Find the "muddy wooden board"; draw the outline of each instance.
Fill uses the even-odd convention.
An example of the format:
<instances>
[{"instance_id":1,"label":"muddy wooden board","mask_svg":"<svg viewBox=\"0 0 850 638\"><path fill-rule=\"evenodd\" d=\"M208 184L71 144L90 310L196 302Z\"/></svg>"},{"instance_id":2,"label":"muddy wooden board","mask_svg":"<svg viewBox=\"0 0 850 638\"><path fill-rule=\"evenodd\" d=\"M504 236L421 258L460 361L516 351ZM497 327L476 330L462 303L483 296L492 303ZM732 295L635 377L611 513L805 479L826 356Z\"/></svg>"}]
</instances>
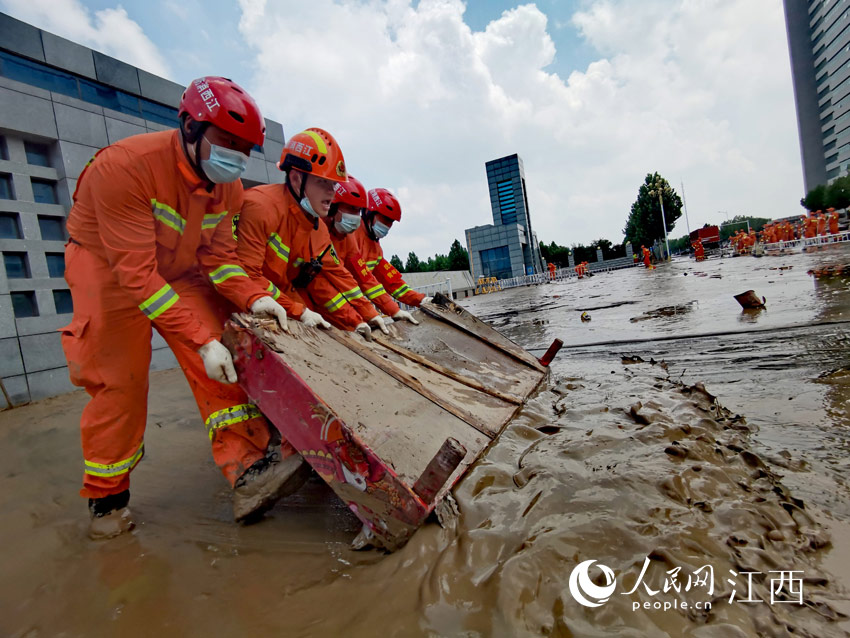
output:
<instances>
[{"instance_id":1,"label":"muddy wooden board","mask_svg":"<svg viewBox=\"0 0 850 638\"><path fill-rule=\"evenodd\" d=\"M251 399L360 518L376 543L391 549L402 545L508 422L547 373L530 355L505 354L501 336L482 322L470 322L464 311L451 313L468 322L464 329L422 311L415 313L422 326L393 325L390 333L367 343L358 334L308 328L290 321L290 334L281 333L272 322L257 322L241 315L229 323L224 340L233 353L241 384ZM444 345L436 349L422 344L434 342L435 334Z\"/></svg>"}]
</instances>

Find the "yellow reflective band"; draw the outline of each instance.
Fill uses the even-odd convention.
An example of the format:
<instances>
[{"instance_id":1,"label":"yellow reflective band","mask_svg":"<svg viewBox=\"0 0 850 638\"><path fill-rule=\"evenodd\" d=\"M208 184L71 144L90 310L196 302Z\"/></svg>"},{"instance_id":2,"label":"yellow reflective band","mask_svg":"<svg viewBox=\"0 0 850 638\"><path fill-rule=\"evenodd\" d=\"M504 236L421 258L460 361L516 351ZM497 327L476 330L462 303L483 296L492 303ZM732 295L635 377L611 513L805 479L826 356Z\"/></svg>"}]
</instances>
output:
<instances>
[{"instance_id":1,"label":"yellow reflective band","mask_svg":"<svg viewBox=\"0 0 850 638\"><path fill-rule=\"evenodd\" d=\"M386 293L385 289L384 289L383 285L379 284L365 291L365 295L370 301L381 295Z\"/></svg>"},{"instance_id":2,"label":"yellow reflective band","mask_svg":"<svg viewBox=\"0 0 850 638\"><path fill-rule=\"evenodd\" d=\"M127 473L135 467L144 455L144 442L142 442L136 452L130 458L111 464L103 464L95 463L84 459L85 473L91 475L105 477L115 476Z\"/></svg>"},{"instance_id":3,"label":"yellow reflective band","mask_svg":"<svg viewBox=\"0 0 850 638\"><path fill-rule=\"evenodd\" d=\"M228 211L224 211L217 214L205 214L202 221L202 230L207 230L216 228L218 224L228 213Z\"/></svg>"},{"instance_id":4,"label":"yellow reflective band","mask_svg":"<svg viewBox=\"0 0 850 638\"><path fill-rule=\"evenodd\" d=\"M256 405L252 404L240 404L231 407L216 411L209 415L205 422L208 432L210 440L212 441L215 431L221 428L261 416L260 412Z\"/></svg>"},{"instance_id":5,"label":"yellow reflective band","mask_svg":"<svg viewBox=\"0 0 850 638\"><path fill-rule=\"evenodd\" d=\"M225 264L216 269L209 274L209 277L216 286L221 284L228 279L235 276L248 277L247 274L241 266L230 264Z\"/></svg>"},{"instance_id":6,"label":"yellow reflective band","mask_svg":"<svg viewBox=\"0 0 850 638\"><path fill-rule=\"evenodd\" d=\"M294 266L299 266L307 262L301 258L296 258L294 262Z\"/></svg>"},{"instance_id":7,"label":"yellow reflective band","mask_svg":"<svg viewBox=\"0 0 850 638\"><path fill-rule=\"evenodd\" d=\"M157 292L139 305L140 310L151 320L153 321L169 308L180 298L168 283Z\"/></svg>"},{"instance_id":8,"label":"yellow reflective band","mask_svg":"<svg viewBox=\"0 0 850 638\"><path fill-rule=\"evenodd\" d=\"M307 130L302 132L309 136L313 139L316 144L318 151L323 154L327 154L327 147L323 139L316 132Z\"/></svg>"},{"instance_id":9,"label":"yellow reflective band","mask_svg":"<svg viewBox=\"0 0 850 638\"><path fill-rule=\"evenodd\" d=\"M381 260L375 260L371 261L367 261L366 264L370 271L374 270L374 269L378 264Z\"/></svg>"},{"instance_id":10,"label":"yellow reflective band","mask_svg":"<svg viewBox=\"0 0 850 638\"><path fill-rule=\"evenodd\" d=\"M266 290L271 293L274 300L278 299L281 293L279 289L270 281L268 286Z\"/></svg>"},{"instance_id":11,"label":"yellow reflective band","mask_svg":"<svg viewBox=\"0 0 850 638\"><path fill-rule=\"evenodd\" d=\"M280 259L287 263L289 262L290 249L282 241L280 237L277 233L272 233L268 240L268 244Z\"/></svg>"},{"instance_id":12,"label":"yellow reflective band","mask_svg":"<svg viewBox=\"0 0 850 638\"><path fill-rule=\"evenodd\" d=\"M342 293L346 300L351 301L361 298L364 296L359 287L357 287L347 291L345 291Z\"/></svg>"},{"instance_id":13,"label":"yellow reflective band","mask_svg":"<svg viewBox=\"0 0 850 638\"><path fill-rule=\"evenodd\" d=\"M405 293L410 291L410 289L408 285L405 284L399 288L391 293L393 297L398 298L399 298L405 294Z\"/></svg>"},{"instance_id":14,"label":"yellow reflective band","mask_svg":"<svg viewBox=\"0 0 850 638\"><path fill-rule=\"evenodd\" d=\"M185 219L174 209L166 204L159 202L155 199L151 199L152 211L155 218L176 231L182 235L185 229L186 223Z\"/></svg>"},{"instance_id":15,"label":"yellow reflective band","mask_svg":"<svg viewBox=\"0 0 850 638\"><path fill-rule=\"evenodd\" d=\"M341 308L347 301L342 293L338 294L332 299L324 304L324 307L331 312L335 312Z\"/></svg>"}]
</instances>

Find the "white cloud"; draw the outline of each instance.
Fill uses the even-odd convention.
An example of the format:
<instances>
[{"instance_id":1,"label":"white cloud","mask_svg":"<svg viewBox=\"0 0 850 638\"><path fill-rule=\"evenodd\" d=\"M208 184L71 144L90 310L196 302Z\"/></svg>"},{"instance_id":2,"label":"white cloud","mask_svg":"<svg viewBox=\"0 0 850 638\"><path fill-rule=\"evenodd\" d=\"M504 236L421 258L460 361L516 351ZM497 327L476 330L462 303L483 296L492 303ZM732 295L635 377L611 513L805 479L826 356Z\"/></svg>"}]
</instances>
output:
<instances>
[{"instance_id":1,"label":"white cloud","mask_svg":"<svg viewBox=\"0 0 850 638\"><path fill-rule=\"evenodd\" d=\"M16 18L42 29L109 55L157 75L167 78L171 76L170 66L137 22L131 19L121 5L92 12L78 0L1 0L3 10Z\"/></svg>"},{"instance_id":2,"label":"white cloud","mask_svg":"<svg viewBox=\"0 0 850 638\"><path fill-rule=\"evenodd\" d=\"M606 0L587 1L568 26L599 52L599 59L564 79L548 69L556 53L546 16L533 4L517 6L475 33L464 21L465 4L457 0L397 0L282 2L241 0L240 31L255 52L254 78L244 78L268 116L282 122L288 135L310 126L322 126L337 136L351 171L369 187L384 186L398 193L405 217L384 242L386 251L404 256L412 249L422 258L447 249L466 227L492 223L483 162L517 152L524 160L533 226L541 239L570 244L605 237L619 243L630 205L645 174L657 170L677 187L684 178L692 226L721 220L716 210L770 216L790 215L803 192L782 7L773 0ZM683 219L673 236L685 233Z\"/></svg>"}]
</instances>

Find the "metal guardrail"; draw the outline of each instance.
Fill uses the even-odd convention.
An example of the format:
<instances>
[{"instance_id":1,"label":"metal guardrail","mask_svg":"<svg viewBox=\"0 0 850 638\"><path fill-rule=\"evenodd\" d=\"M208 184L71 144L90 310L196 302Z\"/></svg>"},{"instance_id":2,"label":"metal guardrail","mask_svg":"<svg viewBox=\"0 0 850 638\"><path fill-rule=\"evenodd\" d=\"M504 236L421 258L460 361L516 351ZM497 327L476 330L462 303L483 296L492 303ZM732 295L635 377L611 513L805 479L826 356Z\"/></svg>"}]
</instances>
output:
<instances>
[{"instance_id":1,"label":"metal guardrail","mask_svg":"<svg viewBox=\"0 0 850 638\"><path fill-rule=\"evenodd\" d=\"M841 243L850 242L850 230L846 230L838 233L810 238L804 238L793 240L776 242L764 244L765 251L781 250L828 245L836 243Z\"/></svg>"}]
</instances>

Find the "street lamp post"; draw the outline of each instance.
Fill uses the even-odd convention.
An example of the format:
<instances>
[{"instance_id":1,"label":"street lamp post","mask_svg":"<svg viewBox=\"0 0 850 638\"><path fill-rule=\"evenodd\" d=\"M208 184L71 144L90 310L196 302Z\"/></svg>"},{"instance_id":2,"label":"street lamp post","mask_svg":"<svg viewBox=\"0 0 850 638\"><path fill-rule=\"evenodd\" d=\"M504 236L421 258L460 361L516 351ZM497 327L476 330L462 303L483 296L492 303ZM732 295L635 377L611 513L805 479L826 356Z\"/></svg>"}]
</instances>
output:
<instances>
[{"instance_id":1,"label":"street lamp post","mask_svg":"<svg viewBox=\"0 0 850 638\"><path fill-rule=\"evenodd\" d=\"M657 174L653 181L649 185L651 190L649 192L650 196L658 195L661 208L662 220L665 241L666 253L666 260L670 260L670 253L669 244L666 226L666 218L663 203L663 194L672 192L669 186Z\"/></svg>"}]
</instances>

